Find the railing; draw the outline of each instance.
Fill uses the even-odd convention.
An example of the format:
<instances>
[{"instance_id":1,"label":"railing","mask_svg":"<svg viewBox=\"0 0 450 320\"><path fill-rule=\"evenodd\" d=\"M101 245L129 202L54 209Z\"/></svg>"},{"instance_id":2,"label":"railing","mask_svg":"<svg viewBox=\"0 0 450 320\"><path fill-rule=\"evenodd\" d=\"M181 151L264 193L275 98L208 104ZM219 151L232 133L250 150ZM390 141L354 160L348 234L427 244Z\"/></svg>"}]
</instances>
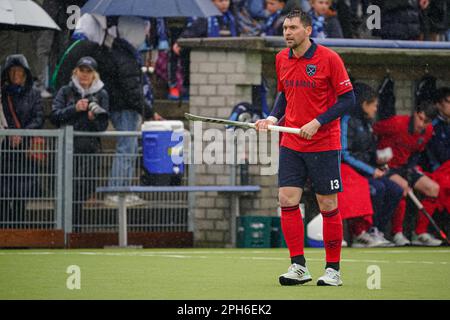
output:
<instances>
[{"instance_id":1,"label":"railing","mask_svg":"<svg viewBox=\"0 0 450 320\"><path fill-rule=\"evenodd\" d=\"M116 184L125 186L142 185L141 180L145 173L142 162L143 157L141 148L136 154L118 156L115 151L115 140L119 137L141 138L141 132L104 132L100 133L82 132L74 132L71 126L60 130L0 130L0 229L62 229L67 233L106 232L118 232L118 204L103 195L94 193L97 187L108 186L113 180L111 173L113 161L128 160L134 168L132 177L122 176L115 178ZM139 195L140 199L128 205L128 225L131 232L147 232L156 231L165 232L193 230L192 223L193 219L189 219L189 212L193 205L192 199L187 192L175 193L160 192ZM19 136L25 142L33 136L45 137L45 148L41 151L45 156L45 161L40 163L28 158L28 145L24 143L15 149L10 142L14 136ZM102 149L95 153L74 153L74 142L81 137L100 137ZM180 185L189 185L189 169L187 166Z\"/></svg>"},{"instance_id":2,"label":"railing","mask_svg":"<svg viewBox=\"0 0 450 320\"><path fill-rule=\"evenodd\" d=\"M64 130L0 130L0 229L61 229L63 225L63 199L62 195L63 187L63 148ZM29 158L27 147L33 136L43 137L46 143L42 153L44 157L40 163ZM21 142L15 146L12 141L16 137L20 137Z\"/></svg>"}]
</instances>

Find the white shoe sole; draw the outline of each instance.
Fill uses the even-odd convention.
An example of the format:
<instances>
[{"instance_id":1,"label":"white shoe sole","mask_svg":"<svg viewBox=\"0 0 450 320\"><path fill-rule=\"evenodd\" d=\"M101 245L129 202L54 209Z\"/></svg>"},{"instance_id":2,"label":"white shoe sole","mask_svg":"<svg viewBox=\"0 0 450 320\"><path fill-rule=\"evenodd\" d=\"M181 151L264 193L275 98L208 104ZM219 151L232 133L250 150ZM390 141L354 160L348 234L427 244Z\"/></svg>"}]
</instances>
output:
<instances>
[{"instance_id":1,"label":"white shoe sole","mask_svg":"<svg viewBox=\"0 0 450 320\"><path fill-rule=\"evenodd\" d=\"M412 245L416 246L431 247L436 247L441 246L442 242L438 244L429 244L428 242L428 244L418 241L414 241L413 240Z\"/></svg>"}]
</instances>

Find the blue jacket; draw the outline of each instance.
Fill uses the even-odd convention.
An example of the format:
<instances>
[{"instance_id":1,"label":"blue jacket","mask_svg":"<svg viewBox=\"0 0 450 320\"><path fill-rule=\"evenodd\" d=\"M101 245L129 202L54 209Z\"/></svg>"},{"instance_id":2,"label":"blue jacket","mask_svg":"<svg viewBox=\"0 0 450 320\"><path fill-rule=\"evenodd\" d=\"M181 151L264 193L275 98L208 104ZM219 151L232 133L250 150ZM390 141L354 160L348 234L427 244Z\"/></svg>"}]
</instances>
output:
<instances>
[{"instance_id":1,"label":"blue jacket","mask_svg":"<svg viewBox=\"0 0 450 320\"><path fill-rule=\"evenodd\" d=\"M429 167L433 172L441 165L446 161L450 160L450 122L439 115L433 122L433 135L430 141L428 142L427 147L425 152Z\"/></svg>"},{"instance_id":2,"label":"blue jacket","mask_svg":"<svg viewBox=\"0 0 450 320\"><path fill-rule=\"evenodd\" d=\"M26 58L20 54L7 56L7 58L1 74L1 95L4 114L8 124L8 128L13 129L18 128L9 109L8 101L8 97L10 97L16 115L20 123L20 127L23 129L41 129L44 124L44 114L41 97L39 91L33 88L33 78ZM9 83L9 69L14 66L20 66L24 68L26 75L26 82L23 87L15 86Z\"/></svg>"},{"instance_id":3,"label":"blue jacket","mask_svg":"<svg viewBox=\"0 0 450 320\"><path fill-rule=\"evenodd\" d=\"M341 135L342 155L343 161L349 165L361 174L365 176L371 176L374 174L376 167L376 138L372 131L372 127L370 122L364 118L361 110L361 115L355 115L355 112L351 115L346 115L341 118Z\"/></svg>"}]
</instances>

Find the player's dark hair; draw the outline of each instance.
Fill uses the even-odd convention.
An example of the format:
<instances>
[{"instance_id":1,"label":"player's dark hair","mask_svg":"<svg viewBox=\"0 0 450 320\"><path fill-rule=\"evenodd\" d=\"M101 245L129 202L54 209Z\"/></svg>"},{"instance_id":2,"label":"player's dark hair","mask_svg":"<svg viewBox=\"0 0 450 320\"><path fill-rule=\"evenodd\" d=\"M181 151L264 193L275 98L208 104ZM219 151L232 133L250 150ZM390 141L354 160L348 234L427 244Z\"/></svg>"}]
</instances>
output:
<instances>
[{"instance_id":1,"label":"player's dark hair","mask_svg":"<svg viewBox=\"0 0 450 320\"><path fill-rule=\"evenodd\" d=\"M299 18L304 27L311 26L312 26L312 24L311 17L305 12L297 8L295 8L286 15L286 19L288 19Z\"/></svg>"},{"instance_id":2,"label":"player's dark hair","mask_svg":"<svg viewBox=\"0 0 450 320\"><path fill-rule=\"evenodd\" d=\"M432 120L433 119L437 116L438 112L438 111L433 101L428 100L424 100L426 101L422 101L415 109L415 112L420 113L418 112L423 112L427 118Z\"/></svg>"},{"instance_id":3,"label":"player's dark hair","mask_svg":"<svg viewBox=\"0 0 450 320\"><path fill-rule=\"evenodd\" d=\"M450 87L442 87L436 90L436 92L434 102L436 103L440 103L447 99L449 96L450 98Z\"/></svg>"},{"instance_id":4,"label":"player's dark hair","mask_svg":"<svg viewBox=\"0 0 450 320\"><path fill-rule=\"evenodd\" d=\"M366 84L361 82L358 82L353 85L354 91L356 98L356 102L357 106L362 107L363 103L366 102L370 103L374 101L378 98L378 95L376 91L370 86Z\"/></svg>"}]
</instances>

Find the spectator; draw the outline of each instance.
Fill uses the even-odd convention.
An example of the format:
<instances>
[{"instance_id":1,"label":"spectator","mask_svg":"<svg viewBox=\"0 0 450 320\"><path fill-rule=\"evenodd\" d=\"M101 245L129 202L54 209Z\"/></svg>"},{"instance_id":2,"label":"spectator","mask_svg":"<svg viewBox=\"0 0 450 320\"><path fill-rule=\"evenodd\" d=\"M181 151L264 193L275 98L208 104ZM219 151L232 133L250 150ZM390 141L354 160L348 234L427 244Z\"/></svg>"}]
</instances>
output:
<instances>
[{"instance_id":1,"label":"spectator","mask_svg":"<svg viewBox=\"0 0 450 320\"><path fill-rule=\"evenodd\" d=\"M344 116L341 120L341 126L342 134L341 138L343 161L349 165L361 175L369 181L372 204L374 212L373 219L373 228L367 223L365 223L366 219L355 218L351 223L352 229L355 229L353 247L362 247L389 246L393 244L384 238L384 234L386 227L396 208L402 196L403 190L397 184L390 180L385 176L386 172L378 167L382 164L377 157L376 150L377 146L375 137L372 132L372 122L376 117L378 101L376 92L368 85L361 83L354 84L357 105L352 114Z\"/></svg>"},{"instance_id":2,"label":"spectator","mask_svg":"<svg viewBox=\"0 0 450 320\"><path fill-rule=\"evenodd\" d=\"M57 61L62 55L69 42L69 32L67 24L69 18L69 14L67 11L67 7L75 5L81 8L88 0L44 0L42 4L43 8L58 25L62 31L47 30L39 32L37 39L37 54L40 68L41 68L38 74L38 80L35 85L41 93L42 98L49 98L53 95L47 90L48 80L49 76L56 65Z\"/></svg>"},{"instance_id":3,"label":"spectator","mask_svg":"<svg viewBox=\"0 0 450 320\"><path fill-rule=\"evenodd\" d=\"M106 131L108 124L109 96L97 71L98 68L97 63L92 57L83 57L78 62L74 70L70 83L59 90L53 102L51 117L52 122L58 127L70 125L77 131L97 132ZM99 171L98 162L90 155L99 153L101 149L101 142L99 137L75 137L74 142L74 163L73 186L74 194L73 198L75 218L80 214L82 206L82 202L95 192L96 183L95 178ZM78 221L73 221L76 226Z\"/></svg>"},{"instance_id":4,"label":"spectator","mask_svg":"<svg viewBox=\"0 0 450 320\"><path fill-rule=\"evenodd\" d=\"M142 118L152 118L156 119L160 116L153 112L148 100L144 99L143 91L144 79L141 72L142 63L137 50L145 40L145 21L135 17L119 17L117 27L117 33L119 37L114 39L110 52L111 56L104 68L111 71L107 88L110 95L111 121L116 131L137 131ZM109 185L113 187L126 186L130 184L133 178L137 158L138 146L138 137L118 137L116 147L116 155L113 161ZM138 205L145 202L136 195L127 195L126 200L127 204ZM118 204L118 196L107 196L107 204L114 206Z\"/></svg>"},{"instance_id":5,"label":"spectator","mask_svg":"<svg viewBox=\"0 0 450 320\"><path fill-rule=\"evenodd\" d=\"M439 185L434 181L425 175L417 166L420 159L420 154L425 148L432 135L433 128L431 122L437 113L433 104L426 101L417 106L415 111L411 116L399 115L378 122L373 126L374 132L379 138L378 149L391 148L393 155L392 159L388 162L389 170L386 175L393 181L402 187L405 196L411 188L416 190L426 197L437 199L439 192ZM393 239L396 245L401 246L412 244L403 233L403 223L405 215L406 203L405 199L402 199L394 214L392 221L392 227ZM427 241L431 244L439 240L430 237Z\"/></svg>"},{"instance_id":6,"label":"spectator","mask_svg":"<svg viewBox=\"0 0 450 320\"><path fill-rule=\"evenodd\" d=\"M217 37L234 37L239 36L239 32L236 20L230 7L230 0L211 0L221 13L221 16L215 16L207 18L196 18L182 33L180 37L183 38L194 38ZM179 50L179 46L175 43L175 49Z\"/></svg>"},{"instance_id":7,"label":"spectator","mask_svg":"<svg viewBox=\"0 0 450 320\"><path fill-rule=\"evenodd\" d=\"M233 13L230 7L231 3L231 0L211 0L223 15L219 16L214 16L206 18L197 18L193 19L192 23L188 24L187 28L181 33L180 38L195 38L218 37L234 37L239 36L238 22ZM188 63L187 59L182 57L186 57L186 52L181 50L181 48L176 41L172 48L174 54L179 57L182 56L180 63L184 65ZM180 97L180 91L188 91L184 88L175 88L173 82L171 88L169 88L172 99L176 99ZM187 83L183 83L183 87L187 87ZM185 66L183 70L189 70Z\"/></svg>"},{"instance_id":8,"label":"spectator","mask_svg":"<svg viewBox=\"0 0 450 320\"><path fill-rule=\"evenodd\" d=\"M304 12L308 12L311 8L310 1L308 0L287 0L286 6L284 10L283 9L283 14L286 14L297 8L298 9L302 10Z\"/></svg>"},{"instance_id":9,"label":"spectator","mask_svg":"<svg viewBox=\"0 0 450 320\"><path fill-rule=\"evenodd\" d=\"M333 5L336 9L338 19L340 23L344 39L345 38L358 38L360 37L358 29L361 27L362 21L360 17L354 15L351 8L351 3L346 0L337 0L333 2Z\"/></svg>"},{"instance_id":10,"label":"spectator","mask_svg":"<svg viewBox=\"0 0 450 320\"><path fill-rule=\"evenodd\" d=\"M433 135L430 141L427 145L426 152L430 171L434 171L450 159L450 87L443 87L437 90L436 104L438 109L438 114L436 118L433 122L433 129L434 127Z\"/></svg>"},{"instance_id":11,"label":"spectator","mask_svg":"<svg viewBox=\"0 0 450 320\"><path fill-rule=\"evenodd\" d=\"M382 39L403 40L418 40L421 32L421 27L420 18L421 10L425 9L429 4L429 0L391 0L387 1L381 0L373 0L372 3L379 6L381 9L381 30L378 32Z\"/></svg>"},{"instance_id":12,"label":"spectator","mask_svg":"<svg viewBox=\"0 0 450 320\"><path fill-rule=\"evenodd\" d=\"M423 165L428 169L427 176L436 181L439 185L439 194L437 199L429 198L425 198L422 202L425 209L432 215L437 212L442 212L445 208L450 214L450 201L449 197L450 193L450 87L444 87L437 90L436 101L436 105L438 109L438 116L433 122L433 135L426 148L426 152L423 154L424 158ZM429 220L419 211L415 232L412 243L418 245L439 245L441 242L432 238L428 232Z\"/></svg>"},{"instance_id":13,"label":"spectator","mask_svg":"<svg viewBox=\"0 0 450 320\"><path fill-rule=\"evenodd\" d=\"M429 1L429 5L421 11L422 25L422 32L421 39L428 41L445 41L446 35L447 30L449 25L448 16L448 7L450 4L449 0L432 0L434 1Z\"/></svg>"},{"instance_id":14,"label":"spectator","mask_svg":"<svg viewBox=\"0 0 450 320\"><path fill-rule=\"evenodd\" d=\"M312 22L312 32L311 36L317 38L343 38L342 28L337 17L336 11L331 9L331 0L311 0L311 9L309 12Z\"/></svg>"},{"instance_id":15,"label":"spectator","mask_svg":"<svg viewBox=\"0 0 450 320\"><path fill-rule=\"evenodd\" d=\"M270 36L283 36L283 23L286 16L281 14L283 10L286 5L286 0L266 0L266 5L269 15L266 20L263 26L263 35Z\"/></svg>"},{"instance_id":16,"label":"spectator","mask_svg":"<svg viewBox=\"0 0 450 320\"><path fill-rule=\"evenodd\" d=\"M242 0L239 2L245 2L245 6L248 12L253 19L264 21L267 17L267 12L265 9L265 0Z\"/></svg>"},{"instance_id":17,"label":"spectator","mask_svg":"<svg viewBox=\"0 0 450 320\"><path fill-rule=\"evenodd\" d=\"M233 0L232 2L234 9L234 14L236 17L241 36L256 36L260 35L261 31L261 25L258 21L257 18L253 17L250 13L248 2L247 0ZM264 0L256 0L263 3ZM264 15L265 19L265 11L263 9Z\"/></svg>"},{"instance_id":18,"label":"spectator","mask_svg":"<svg viewBox=\"0 0 450 320\"><path fill-rule=\"evenodd\" d=\"M98 69L104 81L106 90L109 94L110 118L115 129L119 131L137 131L141 118L159 120L160 116L153 111L148 97L144 92L144 86L147 78L142 73L141 68L143 63L137 49L145 42L145 21L139 18L131 17L108 18L85 14L80 20L75 33L78 39L84 39L71 49L61 67L59 79L65 77L69 68L75 64L78 59L87 54L93 56L98 63ZM128 185L133 178L138 144L137 137L118 137L116 146L117 154L113 161L111 174L109 186L121 186ZM127 203L142 203L142 200L135 196L130 195L127 199ZM106 203L115 206L118 202L118 197L106 197Z\"/></svg>"},{"instance_id":19,"label":"spectator","mask_svg":"<svg viewBox=\"0 0 450 320\"><path fill-rule=\"evenodd\" d=\"M1 75L1 102L6 128L11 129L41 129L44 124L44 117L43 108L39 91L33 88L33 79L26 57L20 54L7 56ZM22 136L9 136L4 139L1 144L2 155L0 163L0 210L6 222L18 222L25 217L25 199L30 196L37 186L35 176L37 165L26 155L30 145L30 139Z\"/></svg>"}]
</instances>

